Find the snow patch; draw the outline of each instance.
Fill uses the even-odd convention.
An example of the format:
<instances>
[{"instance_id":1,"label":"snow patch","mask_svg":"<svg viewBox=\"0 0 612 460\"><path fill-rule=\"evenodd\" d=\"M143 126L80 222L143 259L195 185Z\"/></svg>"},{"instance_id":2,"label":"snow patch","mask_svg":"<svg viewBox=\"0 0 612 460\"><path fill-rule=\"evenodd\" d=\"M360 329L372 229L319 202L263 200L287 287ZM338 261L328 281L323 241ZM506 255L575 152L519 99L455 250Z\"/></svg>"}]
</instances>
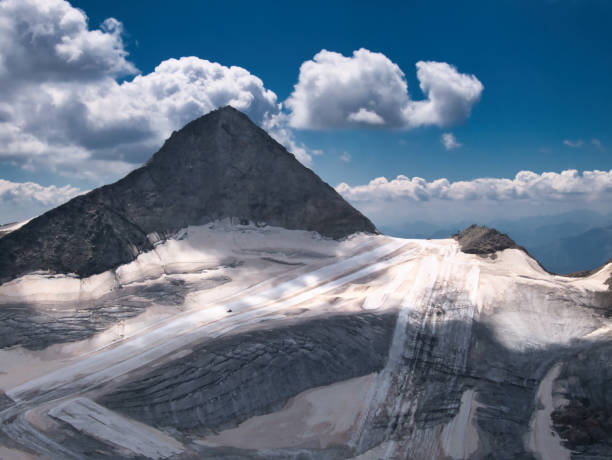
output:
<instances>
[{"instance_id":1,"label":"snow patch","mask_svg":"<svg viewBox=\"0 0 612 460\"><path fill-rule=\"evenodd\" d=\"M528 449L532 451L541 460L571 460L571 451L563 446L560 438L553 427L551 415L555 408L553 393L553 383L559 375L561 368L561 362L552 367L541 381L536 394L536 407L541 407L535 411L530 426L530 430L528 444Z\"/></svg>"},{"instance_id":2,"label":"snow patch","mask_svg":"<svg viewBox=\"0 0 612 460\"><path fill-rule=\"evenodd\" d=\"M164 459L180 453L184 450L179 442L167 435L149 426L121 416L101 406L86 398L79 397L60 404L49 411L49 415L71 425L77 430L98 439L103 442L111 444L130 451L134 454L153 459Z\"/></svg>"},{"instance_id":3,"label":"snow patch","mask_svg":"<svg viewBox=\"0 0 612 460\"><path fill-rule=\"evenodd\" d=\"M459 411L451 421L444 428L441 436L444 453L456 460L469 458L477 450L479 439L477 427L475 425L475 416L477 409L481 406L476 399L476 394L472 388L464 392L461 399L461 405Z\"/></svg>"},{"instance_id":4,"label":"snow patch","mask_svg":"<svg viewBox=\"0 0 612 460\"><path fill-rule=\"evenodd\" d=\"M374 374L367 375L308 390L299 394L290 400L280 411L250 418L235 428L222 431L216 435L210 436L198 442L210 446L228 446L247 449L266 449L296 447L325 448L332 445L340 445L345 442L360 413L364 408L364 398L371 384L375 381Z\"/></svg>"}]
</instances>

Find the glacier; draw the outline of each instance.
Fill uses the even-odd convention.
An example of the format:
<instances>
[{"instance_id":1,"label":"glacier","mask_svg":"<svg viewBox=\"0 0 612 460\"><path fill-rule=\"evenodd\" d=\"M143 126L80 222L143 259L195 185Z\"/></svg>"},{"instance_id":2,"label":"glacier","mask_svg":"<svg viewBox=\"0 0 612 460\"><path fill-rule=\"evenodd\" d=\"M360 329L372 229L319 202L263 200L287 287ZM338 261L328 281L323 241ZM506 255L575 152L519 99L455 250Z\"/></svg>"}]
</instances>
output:
<instances>
[{"instance_id":1,"label":"glacier","mask_svg":"<svg viewBox=\"0 0 612 460\"><path fill-rule=\"evenodd\" d=\"M515 247L485 254L466 254L455 239L419 240L358 233L338 241L311 232L226 220L184 228L169 238L150 235L155 246L129 263L87 278L43 272L30 273L0 285L0 308L4 325L0 339L0 449L1 458L262 458L444 459L483 458L610 458L609 434L569 438L561 436L585 420L574 416L586 399L592 411L606 411L612 401L611 391L593 389L593 381L610 381L612 367L604 358L612 348L611 263L581 279L550 274L524 251Z\"/></svg>"}]
</instances>

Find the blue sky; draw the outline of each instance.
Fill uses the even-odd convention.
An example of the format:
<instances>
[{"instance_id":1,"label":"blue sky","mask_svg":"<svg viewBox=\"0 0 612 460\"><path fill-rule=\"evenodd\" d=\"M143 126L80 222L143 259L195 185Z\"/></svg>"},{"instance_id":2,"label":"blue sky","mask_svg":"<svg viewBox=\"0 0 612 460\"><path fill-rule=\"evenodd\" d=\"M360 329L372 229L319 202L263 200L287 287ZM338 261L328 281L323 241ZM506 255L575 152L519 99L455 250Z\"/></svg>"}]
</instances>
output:
<instances>
[{"instance_id":1,"label":"blue sky","mask_svg":"<svg viewBox=\"0 0 612 460\"><path fill-rule=\"evenodd\" d=\"M384 2L297 2L105 1L73 1L69 4L84 11L90 32L97 29L110 17L122 23L122 32L112 32L128 55L112 57L124 70L96 70L119 83L134 80L135 70L129 71L127 61L143 75L152 74L160 62L190 55L228 67L238 65L260 80L285 106L300 78L300 66L325 49L349 57L359 48L380 54L403 71L410 99L419 101L429 97L420 90L415 64L420 61L434 61L454 66L460 75L473 76L485 87L463 116L449 122L402 125L339 125L320 130L302 126L287 126L292 145L303 146L311 158L310 166L334 187L342 182L358 187L382 175L390 181L397 176L420 177L430 182L443 177L451 183L491 177L513 179L519 171L528 170L537 174L574 169L581 171L612 170L612 90L609 83L612 70L612 3L604 1L562 1ZM43 187L73 187L58 195L61 199L74 189L84 190L99 185L97 181L118 178L129 166L108 166L122 155L120 146L92 154L91 139L77 144L82 154L73 160L58 161L63 154L70 158L70 143L52 145L45 136L49 152L27 154L27 144L16 152L0 152L0 179L14 183L33 182ZM64 77L64 85L82 86L92 78L85 64ZM26 22L44 23L46 12L7 8L15 22L20 14ZM589 196L587 205L601 212L608 211L603 194L609 190L606 182L597 196ZM131 166L156 150L156 140L152 140L129 158ZM447 150L440 140L443 133L452 133L460 147ZM0 207L0 222L9 220L15 212L14 207ZM30 85L29 91L45 86L45 75ZM82 48L98 59L101 49ZM18 217L25 217L28 204L24 202ZM386 194L370 202L392 200ZM529 212L540 212L532 199ZM6 103L17 111L18 103L10 100ZM57 117L74 116L65 109ZM37 73L35 60L29 67ZM574 206L585 206L576 198ZM32 205L32 213L43 208ZM58 20L49 14L48 23ZM86 175L71 169L88 170ZM584 190L593 184L579 184ZM123 130L118 136L131 136ZM575 199L576 188L569 191ZM399 198L410 201L405 194Z\"/></svg>"},{"instance_id":2,"label":"blue sky","mask_svg":"<svg viewBox=\"0 0 612 460\"><path fill-rule=\"evenodd\" d=\"M612 169L612 153L592 146L573 150L562 143L564 139L589 141L593 137L612 147L612 27L612 5L608 2L583 1L382 2L375 7L369 2L309 2L297 6L295 2L147 2L145 9L132 2L76 1L72 3L86 11L93 26L111 15L124 22L130 59L146 74L165 58L192 55L221 63L242 66L257 76L284 101L297 81L299 65L324 49L348 55L360 47L385 54L405 72L410 92L420 97L414 66L419 59L449 62L463 72L476 75L485 87L481 101L476 105L471 117L463 124L450 129L465 146L459 151L446 152L439 140L441 129L434 127L405 132L357 131L298 134L309 144L331 154L316 159L316 171L333 184L343 181L360 183L376 175L410 174L428 178L470 179L487 175L509 177L521 170ZM347 150L353 159L352 164L341 164L337 156Z\"/></svg>"}]
</instances>

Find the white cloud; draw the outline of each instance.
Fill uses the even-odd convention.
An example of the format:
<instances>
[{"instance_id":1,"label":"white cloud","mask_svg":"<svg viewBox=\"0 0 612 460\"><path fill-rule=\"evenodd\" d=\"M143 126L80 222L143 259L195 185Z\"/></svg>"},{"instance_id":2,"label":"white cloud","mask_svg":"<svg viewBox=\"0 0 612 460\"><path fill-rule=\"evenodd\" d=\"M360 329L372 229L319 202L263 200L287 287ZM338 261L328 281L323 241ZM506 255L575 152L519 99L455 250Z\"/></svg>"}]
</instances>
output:
<instances>
[{"instance_id":1,"label":"white cloud","mask_svg":"<svg viewBox=\"0 0 612 460\"><path fill-rule=\"evenodd\" d=\"M601 194L612 192L612 171L585 171L581 174L575 170L565 170L560 173L546 172L539 174L529 171L520 171L513 179L499 178L480 178L469 181L450 182L446 177L429 182L419 177L410 178L401 174L391 181L383 177L375 178L366 185L352 187L345 183L339 184L335 189L346 198L354 202L404 198L416 201L427 201L432 199L457 200L478 200L485 199L501 201L523 199L560 200L578 196L590 199L599 198Z\"/></svg>"},{"instance_id":2,"label":"white cloud","mask_svg":"<svg viewBox=\"0 0 612 460\"><path fill-rule=\"evenodd\" d=\"M318 155L296 139L292 127L328 128L354 126L410 128L424 124L444 125L464 120L483 89L476 77L462 74L446 63L417 62L417 75L427 99L414 102L409 96L403 71L383 54L360 49L350 57L324 50L301 66L299 80L294 92L286 102L289 111L284 113L275 93L265 87L261 79L240 67L229 67L195 57L163 60L150 74L141 75L130 61L122 39L122 24L111 17L99 27L90 29L85 13L62 0L2 0L0 5L0 161L31 170L40 169L101 183L117 178L148 159L171 133L192 119L228 103L245 112L306 165L312 165L312 155Z\"/></svg>"},{"instance_id":3,"label":"white cloud","mask_svg":"<svg viewBox=\"0 0 612 460\"><path fill-rule=\"evenodd\" d=\"M106 19L99 30L89 30L85 14L80 10L72 7L68 2L61 0L3 0L0 5L0 80L7 85L33 80L46 83L51 80L64 81L80 80L89 78L98 79L102 75L116 76L136 73L136 68L126 60L127 55L121 38L122 24L113 18Z\"/></svg>"},{"instance_id":4,"label":"white cloud","mask_svg":"<svg viewBox=\"0 0 612 460\"><path fill-rule=\"evenodd\" d=\"M435 223L472 222L488 222L495 219L505 219L589 209L609 214L609 203L612 198L612 171L585 171L581 174L575 170L567 170L560 173L550 172L539 174L529 171L521 171L513 178L480 178L468 181L458 181L452 182L445 178L430 181L417 177L411 178L401 175L391 181L381 176L364 185L350 186L344 182L335 187L341 195L380 226L395 226L410 222L425 221Z\"/></svg>"},{"instance_id":5,"label":"white cloud","mask_svg":"<svg viewBox=\"0 0 612 460\"><path fill-rule=\"evenodd\" d=\"M403 72L383 54L361 49L354 52L352 57L345 57L339 53L323 50L316 54L312 60L306 61L301 65L298 81L293 92L285 103L290 110L290 123L294 128L327 129L363 124L371 124L371 120L384 120L387 124L402 125L402 108L408 100L407 87Z\"/></svg>"},{"instance_id":6,"label":"white cloud","mask_svg":"<svg viewBox=\"0 0 612 460\"><path fill-rule=\"evenodd\" d=\"M351 155L347 152L342 152L344 153L340 156L340 160L346 163L349 163L351 160Z\"/></svg>"},{"instance_id":7,"label":"white cloud","mask_svg":"<svg viewBox=\"0 0 612 460\"><path fill-rule=\"evenodd\" d=\"M563 140L563 144L569 147L574 148L581 148L584 144L585 143L581 140L578 140L574 141L566 139L567 140Z\"/></svg>"},{"instance_id":8,"label":"white cloud","mask_svg":"<svg viewBox=\"0 0 612 460\"><path fill-rule=\"evenodd\" d=\"M427 99L422 101L415 101L408 105L404 110L407 123L411 126L433 125L444 126L461 122L468 118L475 103L479 101L484 87L474 75L460 74L455 67L443 62L421 61L416 64L417 68L417 74L422 92L427 95Z\"/></svg>"},{"instance_id":9,"label":"white cloud","mask_svg":"<svg viewBox=\"0 0 612 460\"><path fill-rule=\"evenodd\" d=\"M161 143L174 130L178 129L193 119L221 106L230 105L246 113L256 122L262 124L267 115L277 113L276 94L265 88L261 80L241 67L229 67L194 57L165 60L149 74L136 76L133 80L118 84L114 81L88 89L82 95L89 121L90 136L85 140L90 142L89 149L99 158L110 157L117 158L123 155L126 160L135 163L140 163L150 156ZM104 145L105 132L115 132L113 145ZM116 141L123 131L126 135L123 142Z\"/></svg>"},{"instance_id":10,"label":"white cloud","mask_svg":"<svg viewBox=\"0 0 612 460\"><path fill-rule=\"evenodd\" d=\"M382 117L375 112L367 110L362 107L356 112L348 114L347 120L350 122L360 123L374 125L382 125L386 122Z\"/></svg>"},{"instance_id":11,"label":"white cloud","mask_svg":"<svg viewBox=\"0 0 612 460\"><path fill-rule=\"evenodd\" d=\"M27 169L43 169L102 183L124 174L149 158L172 132L191 120L221 106L230 105L245 112L256 122L264 126L302 162L310 165L311 157L306 147L296 141L282 114L275 94L266 88L260 79L243 68L226 66L195 57L163 60L151 73L118 82L117 77L136 73L137 69L130 63L121 37L122 27L120 22L111 18L104 21L100 29L89 30L85 13L62 0L5 0L0 3L0 83L4 89L0 92L0 161L9 162Z\"/></svg>"},{"instance_id":12,"label":"white cloud","mask_svg":"<svg viewBox=\"0 0 612 460\"><path fill-rule=\"evenodd\" d=\"M603 149L603 145L601 141L599 139L595 138L594 138L592 139L591 140L591 144L597 148L597 149L601 150Z\"/></svg>"},{"instance_id":13,"label":"white cloud","mask_svg":"<svg viewBox=\"0 0 612 460\"><path fill-rule=\"evenodd\" d=\"M386 126L406 129L426 125L444 126L464 121L470 115L472 107L479 99L484 88L481 82L474 76L459 73L456 68L446 63L419 61L416 65L420 88L427 99L416 101L410 98L404 72L383 54L361 48L348 57L339 53L323 50L301 65L298 81L293 92L285 103L290 111L290 125L296 128L313 129L326 129L362 126Z\"/></svg>"},{"instance_id":14,"label":"white cloud","mask_svg":"<svg viewBox=\"0 0 612 460\"><path fill-rule=\"evenodd\" d=\"M18 183L0 179L0 223L6 223L28 219L44 212L49 209L65 202L83 192L77 188L68 185L61 187L53 185L46 187L32 182Z\"/></svg>"},{"instance_id":15,"label":"white cloud","mask_svg":"<svg viewBox=\"0 0 612 460\"><path fill-rule=\"evenodd\" d=\"M276 95L264 87L260 79L240 67L228 67L193 57L165 60L151 73L120 84L111 78L67 84L51 83L23 87L8 101L3 101L12 113L11 119L0 124L0 139L5 139L4 146L0 151L0 159L11 160L18 163L51 166L65 173L78 161L81 176L96 175L105 169L113 176L145 161L171 133L193 119L221 106L231 105L245 112L258 123L263 123L265 115L277 113ZM303 159L308 157L305 151L296 151L296 156ZM288 133L281 141L289 141L291 137Z\"/></svg>"},{"instance_id":16,"label":"white cloud","mask_svg":"<svg viewBox=\"0 0 612 460\"><path fill-rule=\"evenodd\" d=\"M446 150L450 150L458 148L462 146L462 144L457 141L456 137L452 133L448 132L449 133L443 133L441 137L441 141L444 146Z\"/></svg>"}]
</instances>

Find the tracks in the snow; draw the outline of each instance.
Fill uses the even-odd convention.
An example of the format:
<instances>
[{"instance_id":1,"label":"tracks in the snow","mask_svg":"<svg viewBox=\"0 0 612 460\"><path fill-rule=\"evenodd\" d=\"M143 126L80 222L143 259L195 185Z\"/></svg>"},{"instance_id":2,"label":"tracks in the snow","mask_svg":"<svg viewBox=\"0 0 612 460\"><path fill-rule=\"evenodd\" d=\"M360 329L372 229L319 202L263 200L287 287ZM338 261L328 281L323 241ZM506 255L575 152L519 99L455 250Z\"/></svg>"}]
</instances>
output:
<instances>
[{"instance_id":1,"label":"tracks in the snow","mask_svg":"<svg viewBox=\"0 0 612 460\"><path fill-rule=\"evenodd\" d=\"M271 288L261 293L223 305L210 306L198 311L183 315L109 349L103 350L80 361L11 389L6 393L17 403L0 413L1 428L9 437L28 448L46 455L70 458L64 447L57 445L23 418L28 410L43 406L47 411L65 399L80 395L89 390L142 367L179 350L198 340L218 337L246 323L282 313L289 308L334 290L342 286L409 260L419 249L400 251L407 243L402 240L392 240L391 242L371 250L328 265ZM228 315L226 310L232 310L232 314Z\"/></svg>"},{"instance_id":2,"label":"tracks in the snow","mask_svg":"<svg viewBox=\"0 0 612 460\"><path fill-rule=\"evenodd\" d=\"M386 366L380 373L368 396L368 402L351 440L351 444L359 452L371 448L373 443L384 442L386 446L384 458L407 458L408 452L404 451L405 435L401 429L410 426L414 427L418 401L417 366L422 366L427 356L433 353L432 349L443 348L435 353L449 353L445 358L451 357L453 362L445 362L444 367L459 372L465 368L470 338L470 332L455 335L451 323L471 325L475 311L474 298L478 283L478 268L474 266L463 276L466 269L458 264L458 246L452 245L439 247L438 252L418 258L418 266L406 265L398 276L406 280L410 273L412 282L400 304L396 326ZM379 440L368 439L367 433L379 431ZM456 375L451 375L449 385L455 385Z\"/></svg>"}]
</instances>

